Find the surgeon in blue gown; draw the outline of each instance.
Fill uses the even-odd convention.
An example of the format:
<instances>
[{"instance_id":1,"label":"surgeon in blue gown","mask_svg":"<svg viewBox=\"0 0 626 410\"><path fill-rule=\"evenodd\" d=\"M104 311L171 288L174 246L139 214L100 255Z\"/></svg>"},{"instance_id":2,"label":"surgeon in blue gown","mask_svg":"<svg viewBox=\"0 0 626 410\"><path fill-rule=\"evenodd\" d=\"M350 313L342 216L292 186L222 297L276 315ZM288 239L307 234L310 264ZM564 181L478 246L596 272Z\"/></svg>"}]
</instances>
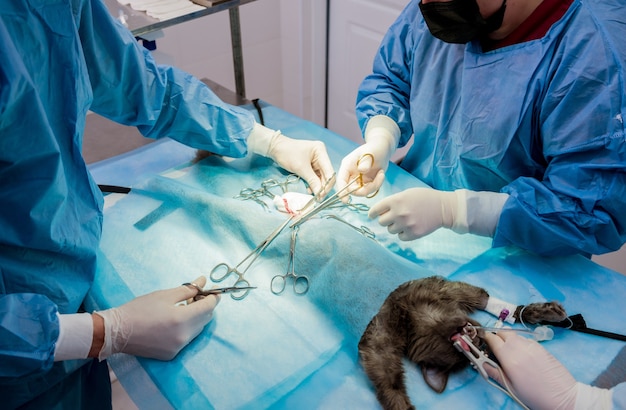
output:
<instances>
[{"instance_id":1,"label":"surgeon in blue gown","mask_svg":"<svg viewBox=\"0 0 626 410\"><path fill-rule=\"evenodd\" d=\"M427 184L428 188L409 189L376 202L368 215L403 240L414 240L442 227L492 237L494 247L513 245L541 255L600 254L620 249L626 239L626 137L624 123L626 116L626 9L620 0L539 0L517 1L489 0L411 1L387 32L374 59L372 72L363 80L357 95L356 114L366 142L344 158L338 173L338 189L361 171L370 183L354 194L363 195L374 192L381 184L392 153L414 139L400 166ZM368 155L358 162L364 153L373 153L374 161Z\"/></svg>"},{"instance_id":2,"label":"surgeon in blue gown","mask_svg":"<svg viewBox=\"0 0 626 410\"><path fill-rule=\"evenodd\" d=\"M269 157L282 167L303 177L316 194L334 171L323 142L295 140L257 124L249 111L224 104L202 82L172 67L157 66L147 51L138 45L132 34L114 19L100 0L7 0L0 10L0 408L73 409L111 408L110 385L105 357L120 352L164 360L171 359L208 324L218 299L212 296L179 307L177 303L194 297L197 291L193 286L181 286L144 295L124 305L92 314L80 309L93 281L102 222L103 197L91 177L81 155L83 130L88 109L123 124L137 126L144 136L152 138L167 136L195 148L230 157L243 157L248 151ZM198 286L206 285L203 276L195 281Z\"/></svg>"}]
</instances>

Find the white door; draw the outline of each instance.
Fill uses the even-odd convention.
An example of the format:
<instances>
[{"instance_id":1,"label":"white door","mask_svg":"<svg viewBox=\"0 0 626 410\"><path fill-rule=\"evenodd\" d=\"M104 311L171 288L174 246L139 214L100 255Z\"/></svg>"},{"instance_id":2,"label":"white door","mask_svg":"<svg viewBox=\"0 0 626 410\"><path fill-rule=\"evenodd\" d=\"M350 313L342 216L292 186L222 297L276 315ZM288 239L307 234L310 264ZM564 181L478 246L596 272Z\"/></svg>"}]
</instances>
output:
<instances>
[{"instance_id":1,"label":"white door","mask_svg":"<svg viewBox=\"0 0 626 410\"><path fill-rule=\"evenodd\" d=\"M329 17L328 105L327 110L327 128L358 143L362 143L362 136L356 120L355 109L355 103L358 87L365 76L370 73L374 56L386 31L407 4L409 0L330 0Z\"/></svg>"}]
</instances>

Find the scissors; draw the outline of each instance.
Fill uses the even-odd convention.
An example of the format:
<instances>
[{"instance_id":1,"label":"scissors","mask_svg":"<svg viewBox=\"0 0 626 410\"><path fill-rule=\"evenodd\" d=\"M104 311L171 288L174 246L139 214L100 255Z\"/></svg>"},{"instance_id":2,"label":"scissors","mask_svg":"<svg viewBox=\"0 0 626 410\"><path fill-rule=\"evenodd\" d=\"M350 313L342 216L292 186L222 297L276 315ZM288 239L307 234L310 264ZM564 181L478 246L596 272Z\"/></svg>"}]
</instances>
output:
<instances>
[{"instance_id":1,"label":"scissors","mask_svg":"<svg viewBox=\"0 0 626 410\"><path fill-rule=\"evenodd\" d=\"M220 282L224 280L232 274L236 275L237 279L232 287L250 287L250 283L244 277L245 274L250 267L258 257L272 242L290 222L293 216L291 216L277 228L241 261L234 267L229 266L227 263L220 263L213 268L210 274L211 281ZM246 289L243 293L239 294L232 293L231 298L238 300L245 298L248 294L250 289ZM240 270L240 269L248 260L248 262L244 269Z\"/></svg>"},{"instance_id":2,"label":"scissors","mask_svg":"<svg viewBox=\"0 0 626 410\"><path fill-rule=\"evenodd\" d=\"M198 292L194 298L194 300L198 300L199 295L200 296L216 295L220 294L236 292L246 290L256 289L256 287L248 286L238 286L219 288L214 288L205 290L196 284L186 282L188 283L183 283L183 286L190 286L195 288Z\"/></svg>"},{"instance_id":3,"label":"scissors","mask_svg":"<svg viewBox=\"0 0 626 410\"><path fill-rule=\"evenodd\" d=\"M295 264L295 249L297 237L298 227L293 227L290 248L290 253L287 271L284 275L277 275L272 278L271 285L271 292L278 295L285 291L287 279L292 277L293 281L293 286L294 292L298 295L302 295L308 292L309 288L309 280L307 276L301 275L296 275L294 266Z\"/></svg>"}]
</instances>

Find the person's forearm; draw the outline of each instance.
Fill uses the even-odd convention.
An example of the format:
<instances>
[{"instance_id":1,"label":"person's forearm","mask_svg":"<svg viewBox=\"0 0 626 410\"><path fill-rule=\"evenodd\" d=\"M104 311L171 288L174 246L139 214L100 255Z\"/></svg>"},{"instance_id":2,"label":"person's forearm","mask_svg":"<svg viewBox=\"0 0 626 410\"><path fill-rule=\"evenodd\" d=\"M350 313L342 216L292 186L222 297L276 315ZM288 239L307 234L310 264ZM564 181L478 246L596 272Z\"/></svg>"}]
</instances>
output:
<instances>
[{"instance_id":1,"label":"person's forearm","mask_svg":"<svg viewBox=\"0 0 626 410\"><path fill-rule=\"evenodd\" d=\"M89 352L88 357L92 358L96 358L98 357L104 343L104 319L99 315L94 313L92 314L93 328L93 335L91 347Z\"/></svg>"}]
</instances>

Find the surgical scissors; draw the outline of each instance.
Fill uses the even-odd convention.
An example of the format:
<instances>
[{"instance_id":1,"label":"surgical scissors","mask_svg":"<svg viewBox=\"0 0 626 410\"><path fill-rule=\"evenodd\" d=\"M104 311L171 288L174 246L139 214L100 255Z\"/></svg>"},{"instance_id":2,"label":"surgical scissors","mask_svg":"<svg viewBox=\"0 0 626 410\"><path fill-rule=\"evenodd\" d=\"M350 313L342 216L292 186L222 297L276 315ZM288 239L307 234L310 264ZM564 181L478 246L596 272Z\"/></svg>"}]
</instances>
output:
<instances>
[{"instance_id":1,"label":"surgical scissors","mask_svg":"<svg viewBox=\"0 0 626 410\"><path fill-rule=\"evenodd\" d=\"M282 231L290 222L293 217L292 215L291 217L287 219L242 260L234 267L229 266L227 263L220 263L213 268L210 274L210 279L215 282L220 282L224 280L233 273L238 277L233 286L236 287L250 287L250 283L243 277L247 271L254 262L260 255ZM246 289L242 294L231 293L231 297L236 300L240 300L244 298L248 295L250 289ZM241 271L240 269L245 262L249 261L245 268Z\"/></svg>"},{"instance_id":2,"label":"surgical scissors","mask_svg":"<svg viewBox=\"0 0 626 410\"><path fill-rule=\"evenodd\" d=\"M301 275L296 275L295 270L295 250L297 238L298 227L294 227L292 230L290 249L290 253L287 271L284 275L277 275L272 278L271 285L271 292L278 295L285 291L287 279L292 277L293 281L293 286L294 292L298 295L302 295L308 292L309 288L309 280L307 276Z\"/></svg>"},{"instance_id":3,"label":"surgical scissors","mask_svg":"<svg viewBox=\"0 0 626 410\"><path fill-rule=\"evenodd\" d=\"M238 286L219 288L213 288L205 290L195 283L186 282L181 285L185 286L189 286L195 288L198 292L193 299L198 301L199 296L217 295L219 294L237 292L237 291L246 290L256 289L256 287L248 286L244 286L238 287Z\"/></svg>"}]
</instances>

